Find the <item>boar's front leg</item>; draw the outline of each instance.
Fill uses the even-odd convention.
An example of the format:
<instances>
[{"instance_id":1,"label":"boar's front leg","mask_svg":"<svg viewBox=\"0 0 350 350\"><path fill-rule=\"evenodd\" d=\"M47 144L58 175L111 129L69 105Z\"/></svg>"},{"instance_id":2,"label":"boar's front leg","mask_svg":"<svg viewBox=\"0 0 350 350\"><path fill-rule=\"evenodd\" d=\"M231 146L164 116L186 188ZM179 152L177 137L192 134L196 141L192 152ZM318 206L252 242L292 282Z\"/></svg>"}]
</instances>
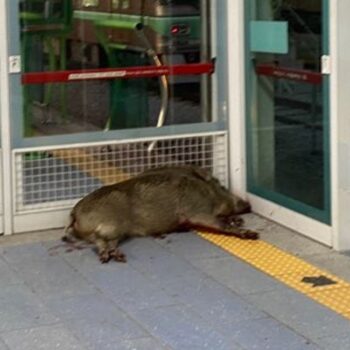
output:
<instances>
[{"instance_id":1,"label":"boar's front leg","mask_svg":"<svg viewBox=\"0 0 350 350\"><path fill-rule=\"evenodd\" d=\"M101 263L105 263L109 262L110 258L111 258L109 253L108 244L105 240L100 238L96 238L95 241L99 257L99 259Z\"/></svg>"},{"instance_id":2,"label":"boar's front leg","mask_svg":"<svg viewBox=\"0 0 350 350\"><path fill-rule=\"evenodd\" d=\"M235 226L238 227L243 226L244 222L243 218L239 217L241 216L234 215L232 215L226 218L223 218L225 223L226 223L231 226Z\"/></svg>"},{"instance_id":3,"label":"boar's front leg","mask_svg":"<svg viewBox=\"0 0 350 350\"><path fill-rule=\"evenodd\" d=\"M220 220L214 216L206 214L200 214L187 219L186 222L187 225L193 228L197 228L210 230L216 233L220 233L222 234L235 236L244 239L250 239L254 240L259 238L259 234L251 230L243 229L239 227L227 224Z\"/></svg>"}]
</instances>

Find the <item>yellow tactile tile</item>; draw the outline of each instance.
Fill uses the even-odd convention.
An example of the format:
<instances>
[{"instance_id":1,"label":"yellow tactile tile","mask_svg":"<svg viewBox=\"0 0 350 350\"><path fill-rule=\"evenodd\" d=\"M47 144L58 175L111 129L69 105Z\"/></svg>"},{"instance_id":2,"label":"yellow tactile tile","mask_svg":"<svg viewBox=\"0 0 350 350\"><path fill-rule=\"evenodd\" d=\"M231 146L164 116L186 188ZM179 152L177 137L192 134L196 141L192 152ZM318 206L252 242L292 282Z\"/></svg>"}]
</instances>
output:
<instances>
[{"instance_id":1,"label":"yellow tactile tile","mask_svg":"<svg viewBox=\"0 0 350 350\"><path fill-rule=\"evenodd\" d=\"M122 171L114 166L110 165L108 161L101 159L96 159L93 155L89 154L82 149L78 148L74 149L65 149L50 151L56 157L62 159L71 164L77 167L82 171L84 171L90 175L99 179L106 185L125 180L131 177L130 175Z\"/></svg>"},{"instance_id":2,"label":"yellow tactile tile","mask_svg":"<svg viewBox=\"0 0 350 350\"><path fill-rule=\"evenodd\" d=\"M338 278L323 271L316 269L309 269L311 270L306 270L295 273L292 272L287 274L277 276L273 276L280 281L293 288L303 293L308 295L316 291L321 292L331 290L340 289L346 286L346 282ZM302 281L304 277L308 277L309 276L324 276L337 283L328 285L314 287L311 283L306 283Z\"/></svg>"},{"instance_id":3,"label":"yellow tactile tile","mask_svg":"<svg viewBox=\"0 0 350 350\"><path fill-rule=\"evenodd\" d=\"M311 297L319 302L324 305L330 308L343 314L350 314L350 284L337 289L321 291L315 291L311 293Z\"/></svg>"},{"instance_id":4,"label":"yellow tactile tile","mask_svg":"<svg viewBox=\"0 0 350 350\"><path fill-rule=\"evenodd\" d=\"M256 241L243 240L233 237L214 234L206 232L199 232L200 236L225 250L285 284L303 293L314 300L347 318L350 319L350 284L334 275L320 269L313 265L266 242L258 240ZM336 283L332 284L320 285L315 286L312 282L312 279L320 279L328 279ZM305 278L311 280L307 282L302 280Z\"/></svg>"}]
</instances>

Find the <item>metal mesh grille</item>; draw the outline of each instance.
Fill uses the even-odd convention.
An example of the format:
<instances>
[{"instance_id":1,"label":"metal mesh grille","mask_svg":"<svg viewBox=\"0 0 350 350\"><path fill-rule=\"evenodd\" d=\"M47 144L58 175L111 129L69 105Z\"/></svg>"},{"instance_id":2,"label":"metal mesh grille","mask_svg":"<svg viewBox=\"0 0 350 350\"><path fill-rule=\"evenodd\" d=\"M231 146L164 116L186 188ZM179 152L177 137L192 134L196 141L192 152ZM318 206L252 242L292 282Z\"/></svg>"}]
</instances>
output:
<instances>
[{"instance_id":1,"label":"metal mesh grille","mask_svg":"<svg viewBox=\"0 0 350 350\"><path fill-rule=\"evenodd\" d=\"M102 185L109 184L124 180L151 168L168 165L197 165L212 172L223 184L227 184L227 160L226 133L217 133L212 135L150 139L143 141L132 141L92 144L71 148L59 148L15 150L14 162L15 172L15 211L18 212L70 207L78 199ZM149 145L153 146L151 151Z\"/></svg>"}]
</instances>

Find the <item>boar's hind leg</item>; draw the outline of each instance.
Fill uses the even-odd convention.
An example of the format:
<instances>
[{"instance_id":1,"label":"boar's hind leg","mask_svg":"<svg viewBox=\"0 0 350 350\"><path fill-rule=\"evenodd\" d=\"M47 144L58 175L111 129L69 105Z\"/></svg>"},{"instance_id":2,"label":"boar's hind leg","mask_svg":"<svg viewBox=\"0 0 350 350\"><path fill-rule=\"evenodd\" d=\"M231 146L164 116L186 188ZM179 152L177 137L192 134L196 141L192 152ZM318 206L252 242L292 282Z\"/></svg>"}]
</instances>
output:
<instances>
[{"instance_id":1,"label":"boar's hind leg","mask_svg":"<svg viewBox=\"0 0 350 350\"><path fill-rule=\"evenodd\" d=\"M122 262L126 262L126 258L124 254L117 248L119 242L123 237L120 231L116 228L114 224L103 223L99 225L96 230L94 234L94 241L98 250L98 253L101 263L107 263L112 258L117 261Z\"/></svg>"},{"instance_id":2,"label":"boar's hind leg","mask_svg":"<svg viewBox=\"0 0 350 350\"><path fill-rule=\"evenodd\" d=\"M107 242L104 240L100 238L96 238L95 242L98 252L99 258L101 263L106 263L110 260L110 256Z\"/></svg>"},{"instance_id":3,"label":"boar's hind leg","mask_svg":"<svg viewBox=\"0 0 350 350\"><path fill-rule=\"evenodd\" d=\"M235 236L244 239L258 239L259 237L258 233L253 231L230 225L225 224L215 217L207 214L201 214L193 217L187 220L189 226L194 228L198 228L210 230L215 233L219 233L227 235Z\"/></svg>"},{"instance_id":4,"label":"boar's hind leg","mask_svg":"<svg viewBox=\"0 0 350 350\"><path fill-rule=\"evenodd\" d=\"M118 240L113 240L108 242L109 250L109 257L114 259L115 261L122 262L126 262L126 257L124 253L117 247L118 243Z\"/></svg>"},{"instance_id":5,"label":"boar's hind leg","mask_svg":"<svg viewBox=\"0 0 350 350\"><path fill-rule=\"evenodd\" d=\"M107 241L101 238L96 238L96 239L95 243L98 251L99 258L101 262L101 263L105 263L109 262L112 257L115 261L122 262L126 262L126 258L125 254L120 251L117 246L119 240L115 240Z\"/></svg>"}]
</instances>

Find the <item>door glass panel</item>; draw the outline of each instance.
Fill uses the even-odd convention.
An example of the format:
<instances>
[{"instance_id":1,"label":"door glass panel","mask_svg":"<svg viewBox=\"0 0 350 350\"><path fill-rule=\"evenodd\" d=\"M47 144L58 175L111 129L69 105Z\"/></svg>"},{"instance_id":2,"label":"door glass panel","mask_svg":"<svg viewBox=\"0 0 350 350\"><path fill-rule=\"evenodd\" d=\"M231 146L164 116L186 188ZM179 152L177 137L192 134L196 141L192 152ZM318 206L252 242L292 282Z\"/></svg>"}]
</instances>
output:
<instances>
[{"instance_id":1,"label":"door glass panel","mask_svg":"<svg viewBox=\"0 0 350 350\"><path fill-rule=\"evenodd\" d=\"M329 222L328 115L328 78L321 75L320 63L322 55L327 54L327 27L325 21L326 2L321 0L304 1L298 0L289 0L267 1L250 0L248 8L248 48L249 65L247 91L249 97L248 110L248 183L249 191L325 222Z\"/></svg>"},{"instance_id":2,"label":"door glass panel","mask_svg":"<svg viewBox=\"0 0 350 350\"><path fill-rule=\"evenodd\" d=\"M99 73L111 68L127 69L131 67L152 67L196 64L207 61L210 56L209 34L208 4L202 0L183 1L151 0L87 1L83 0L20 0L19 5L22 66L23 73L34 73L22 84L23 98L23 121L24 137L54 135L93 131L115 130L181 124L211 122L209 79L197 73L193 74L121 79L100 79L57 82L61 75L48 75L46 82L35 83L35 78L44 76L36 73L69 72L78 74L87 70Z\"/></svg>"}]
</instances>

